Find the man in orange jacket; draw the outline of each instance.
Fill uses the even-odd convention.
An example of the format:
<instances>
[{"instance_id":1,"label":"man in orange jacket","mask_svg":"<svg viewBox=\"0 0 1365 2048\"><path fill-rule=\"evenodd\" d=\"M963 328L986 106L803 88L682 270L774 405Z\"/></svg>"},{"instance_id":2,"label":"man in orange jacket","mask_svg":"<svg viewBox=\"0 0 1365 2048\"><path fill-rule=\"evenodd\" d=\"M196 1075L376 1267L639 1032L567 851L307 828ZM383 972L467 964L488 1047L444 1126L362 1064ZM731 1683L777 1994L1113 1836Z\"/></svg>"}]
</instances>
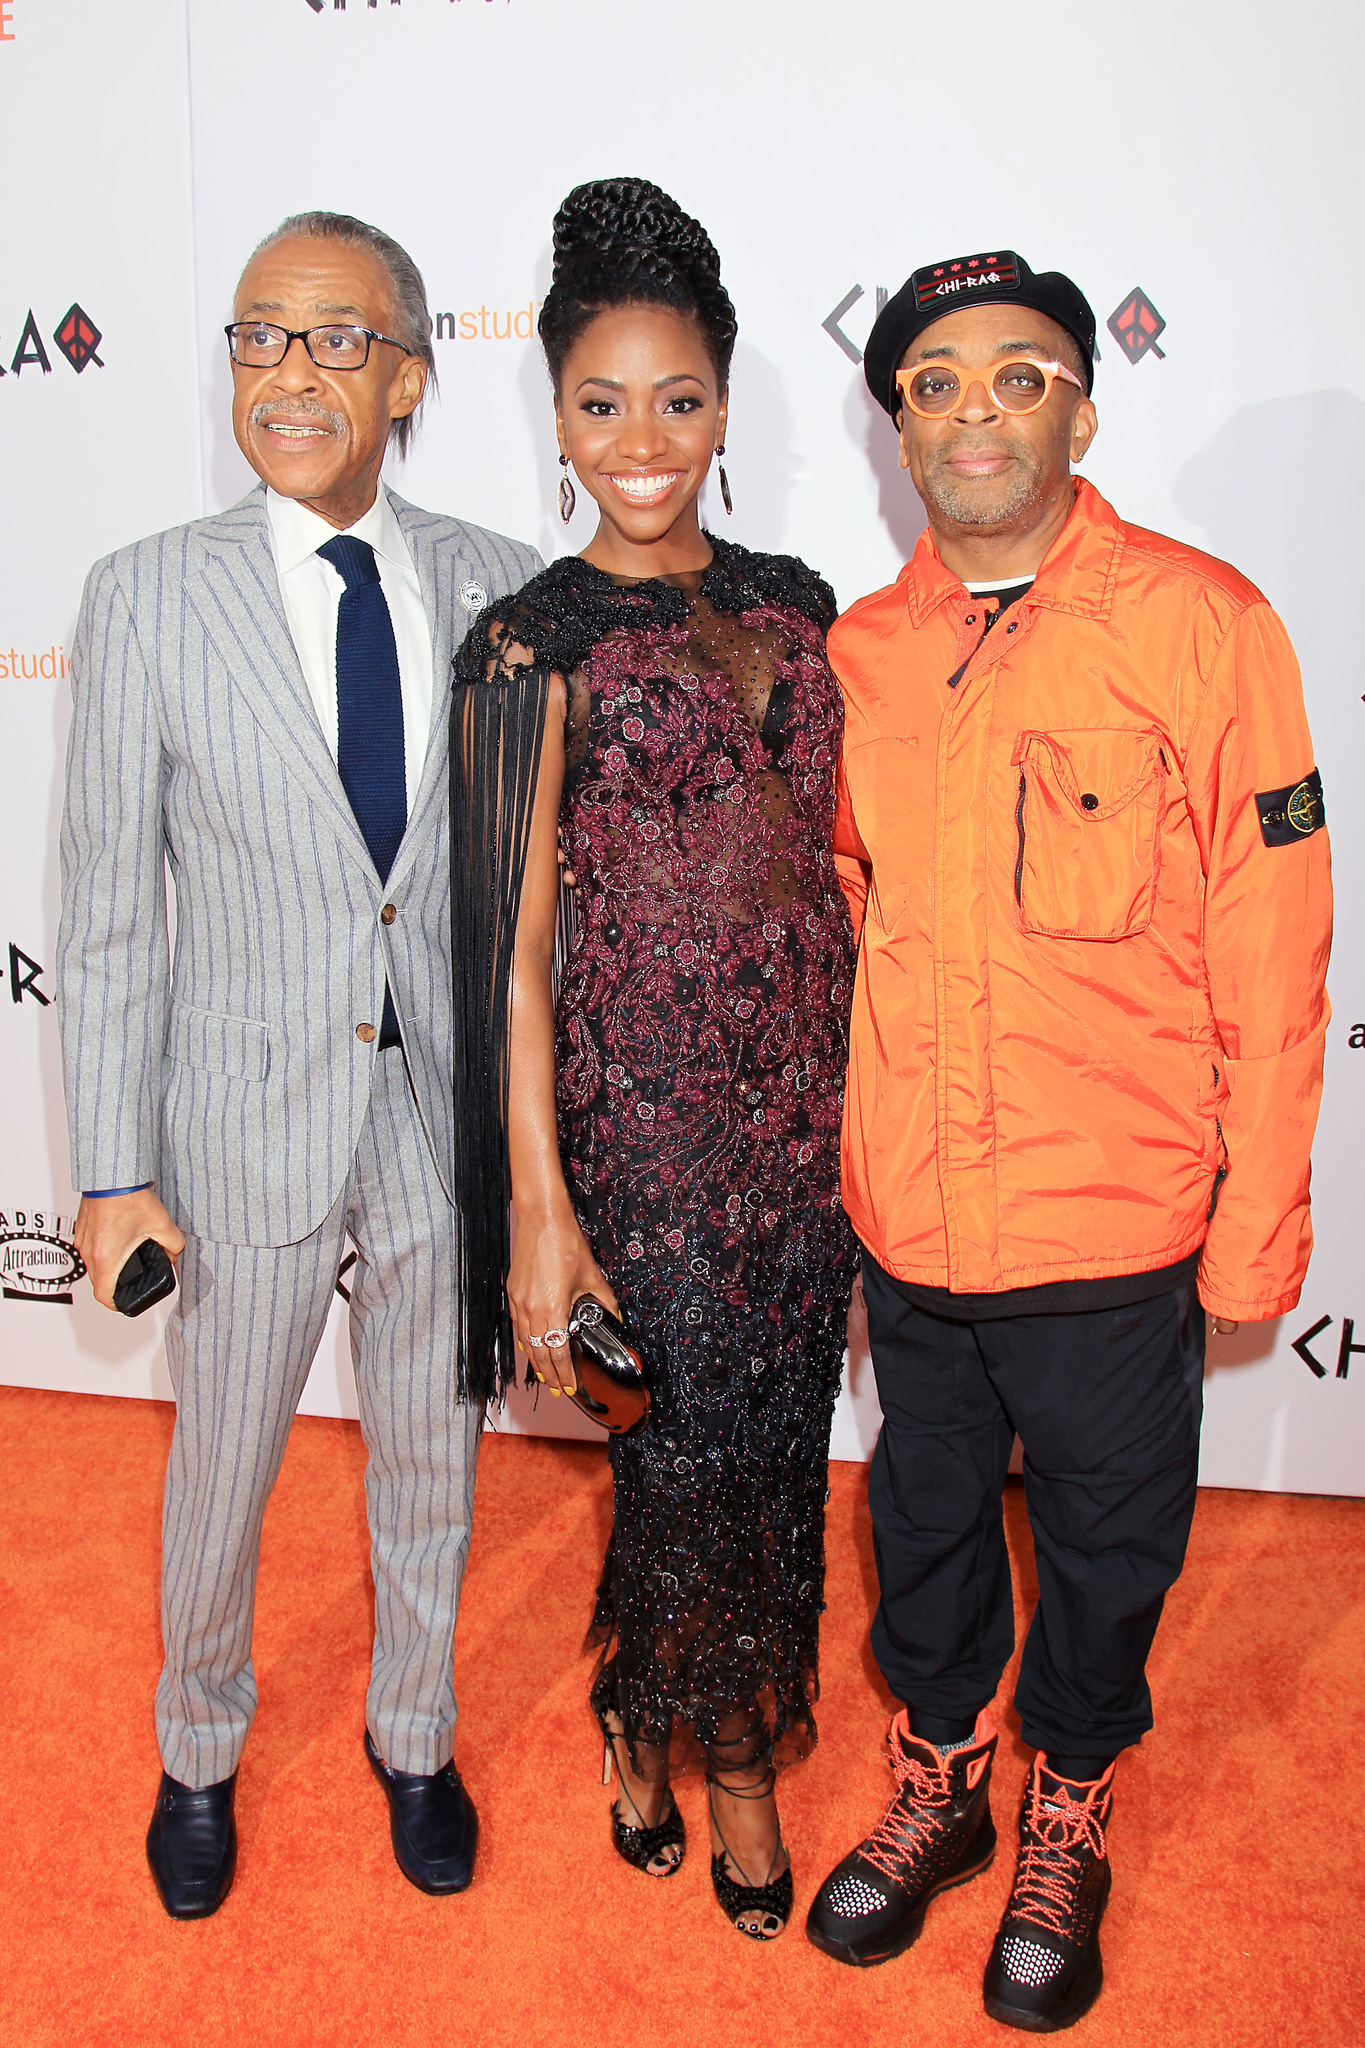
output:
<instances>
[{"instance_id":1,"label":"man in orange jacket","mask_svg":"<svg viewBox=\"0 0 1365 2048\"><path fill-rule=\"evenodd\" d=\"M992 1860L990 1705L1014 1643L1001 1494L1017 1429L1041 1588L1015 1691L1025 1737L1038 1751L1024 1799L1015 1885L985 1972L986 2011L1025 2031L1054 2031L1080 2018L1102 1986L1098 1928L1111 1884L1106 1839L1116 1758L1153 1720L1144 1670L1165 1595L1180 1573L1195 1501L1206 1309L1221 1332L1296 1304L1310 1249L1309 1156L1321 1085L1331 885L1323 806L1294 655L1277 615L1236 571L1172 540L1131 527L1071 471L1093 439L1094 314L1074 283L999 251L920 269L878 317L864 361L870 389L892 417L929 526L896 583L853 606L828 641L848 704L835 848L860 945L843 1141L844 1202L862 1242L870 1343L885 1420L869 1483L881 1593L872 1646L901 1711L891 1729L897 1789L878 1827L831 1873L809 1913L810 1938L843 1962L878 1963L911 1945L934 1893L975 1876Z\"/></svg>"}]
</instances>

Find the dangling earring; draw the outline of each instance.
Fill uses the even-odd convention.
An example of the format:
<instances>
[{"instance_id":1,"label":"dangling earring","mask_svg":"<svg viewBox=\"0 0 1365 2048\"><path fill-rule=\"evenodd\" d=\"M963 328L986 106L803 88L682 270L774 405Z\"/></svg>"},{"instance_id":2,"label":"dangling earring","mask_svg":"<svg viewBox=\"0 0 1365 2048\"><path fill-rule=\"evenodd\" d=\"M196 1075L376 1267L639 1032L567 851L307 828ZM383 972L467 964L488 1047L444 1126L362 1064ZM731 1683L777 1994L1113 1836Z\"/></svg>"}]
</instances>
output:
<instances>
[{"instance_id":1,"label":"dangling earring","mask_svg":"<svg viewBox=\"0 0 1365 2048\"><path fill-rule=\"evenodd\" d=\"M725 453L725 444L721 443L716 450L718 479L723 505L728 516L733 514L732 498L725 469L721 460Z\"/></svg>"},{"instance_id":2,"label":"dangling earring","mask_svg":"<svg viewBox=\"0 0 1365 2048\"><path fill-rule=\"evenodd\" d=\"M575 508L576 497L572 481L567 472L569 460L568 454L561 454L559 461L561 467L565 472L559 483L558 496L559 509L561 520L566 525L570 522Z\"/></svg>"}]
</instances>

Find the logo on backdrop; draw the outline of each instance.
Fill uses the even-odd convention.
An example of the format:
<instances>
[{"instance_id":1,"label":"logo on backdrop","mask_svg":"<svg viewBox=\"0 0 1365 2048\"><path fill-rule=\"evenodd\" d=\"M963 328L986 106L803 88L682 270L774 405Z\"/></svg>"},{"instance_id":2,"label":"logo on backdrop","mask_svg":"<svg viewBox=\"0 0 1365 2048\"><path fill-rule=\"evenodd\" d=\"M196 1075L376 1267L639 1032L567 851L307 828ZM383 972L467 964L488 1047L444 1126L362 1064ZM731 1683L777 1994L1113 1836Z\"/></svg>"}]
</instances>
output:
<instances>
[{"instance_id":1,"label":"logo on backdrop","mask_svg":"<svg viewBox=\"0 0 1365 2048\"><path fill-rule=\"evenodd\" d=\"M491 308L483 304L476 310L469 308L458 313L446 311L436 313L433 320L434 340L494 341L525 340L532 338L541 301L534 299L519 307Z\"/></svg>"},{"instance_id":2,"label":"logo on backdrop","mask_svg":"<svg viewBox=\"0 0 1365 2048\"><path fill-rule=\"evenodd\" d=\"M314 13L319 14L329 11L347 11L347 0L306 0L306 4ZM374 10L381 4L381 0L353 0L358 10L363 7ZM390 6L401 5L401 0L387 0ZM0 0L0 8L5 4L5 0ZM457 4L457 0L452 0L452 4Z\"/></svg>"},{"instance_id":3,"label":"logo on backdrop","mask_svg":"<svg viewBox=\"0 0 1365 2048\"><path fill-rule=\"evenodd\" d=\"M31 998L45 1009L52 999L36 985L46 970L12 941L8 948L9 982L12 1003L18 1005Z\"/></svg>"},{"instance_id":4,"label":"logo on backdrop","mask_svg":"<svg viewBox=\"0 0 1365 2048\"><path fill-rule=\"evenodd\" d=\"M1166 353L1157 343L1168 324L1141 287L1136 287L1118 304L1106 325L1130 363L1136 365L1150 352L1163 360ZM864 287L856 283L841 298L821 323L822 328L853 364L861 365L864 352L844 330L841 322L865 296ZM879 315L891 294L886 286L878 285L875 290L875 313ZM1097 345L1094 352L1097 361L1101 353Z\"/></svg>"},{"instance_id":5,"label":"logo on backdrop","mask_svg":"<svg viewBox=\"0 0 1365 2048\"><path fill-rule=\"evenodd\" d=\"M1156 344L1167 324L1141 287L1133 287L1110 316L1106 324L1131 364L1136 365L1150 351L1163 361L1166 353Z\"/></svg>"},{"instance_id":6,"label":"logo on backdrop","mask_svg":"<svg viewBox=\"0 0 1365 2048\"><path fill-rule=\"evenodd\" d=\"M862 285L855 284L841 299L821 323L823 329L854 365L860 365L863 359L863 352L842 329L841 321L865 294ZM876 313L879 315L889 299L890 293L887 287L879 285L876 289Z\"/></svg>"},{"instance_id":7,"label":"logo on backdrop","mask_svg":"<svg viewBox=\"0 0 1365 2048\"><path fill-rule=\"evenodd\" d=\"M1330 1326L1334 1319L1331 1315L1324 1315L1293 1342L1292 1347L1319 1381L1327 1377L1329 1369L1314 1353L1310 1347ZM1345 1381L1348 1377L1352 1354L1365 1352L1365 1342L1357 1343L1354 1339L1355 1321L1354 1317L1343 1317L1335 1367L1335 1378Z\"/></svg>"},{"instance_id":8,"label":"logo on backdrop","mask_svg":"<svg viewBox=\"0 0 1365 2048\"><path fill-rule=\"evenodd\" d=\"M7 650L0 648L0 680L57 680L66 678L67 670L64 646L52 642L48 648L30 653L11 647Z\"/></svg>"},{"instance_id":9,"label":"logo on backdrop","mask_svg":"<svg viewBox=\"0 0 1365 2048\"><path fill-rule=\"evenodd\" d=\"M72 1239L74 1218L51 1211L0 1210L0 1291L6 1300L43 1301L71 1305L71 1288L87 1271Z\"/></svg>"},{"instance_id":10,"label":"logo on backdrop","mask_svg":"<svg viewBox=\"0 0 1365 2048\"><path fill-rule=\"evenodd\" d=\"M13 42L17 40L13 19L13 8L14 0L0 0L0 43Z\"/></svg>"},{"instance_id":11,"label":"logo on backdrop","mask_svg":"<svg viewBox=\"0 0 1365 2048\"><path fill-rule=\"evenodd\" d=\"M74 302L60 318L51 336L52 343L79 376L90 363L102 369L104 364L97 351L104 336L78 302ZM7 371L0 361L0 377L7 375L20 376L25 368L36 368L51 375L53 366L34 312L30 307Z\"/></svg>"}]
</instances>

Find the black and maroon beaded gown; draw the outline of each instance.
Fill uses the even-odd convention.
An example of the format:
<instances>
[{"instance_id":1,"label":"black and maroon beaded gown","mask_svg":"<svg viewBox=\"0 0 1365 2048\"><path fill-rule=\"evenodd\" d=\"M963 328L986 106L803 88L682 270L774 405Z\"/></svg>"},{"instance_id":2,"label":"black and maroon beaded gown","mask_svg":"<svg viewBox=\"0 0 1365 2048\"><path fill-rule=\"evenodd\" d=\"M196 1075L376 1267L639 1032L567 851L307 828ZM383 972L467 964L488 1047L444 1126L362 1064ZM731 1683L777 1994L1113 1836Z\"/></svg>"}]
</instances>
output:
<instances>
[{"instance_id":1,"label":"black and maroon beaded gown","mask_svg":"<svg viewBox=\"0 0 1365 2048\"><path fill-rule=\"evenodd\" d=\"M611 1443L615 1525L599 1588L594 1639L615 1649L598 1678L594 1702L617 1707L646 1777L709 1758L713 1769L791 1760L812 1744L828 1448L857 1254L839 1199L839 1129L855 951L831 853L835 771L843 704L823 648L833 595L804 565L715 541L706 571L630 585L572 557L553 564L468 642L457 661L456 736L502 690L499 748L535 711L510 709L533 671L565 678L568 701L561 833L577 881L573 938L560 977L556 1013L557 1094L562 1165L580 1223L648 1365L653 1410L643 1431Z\"/></svg>"}]
</instances>

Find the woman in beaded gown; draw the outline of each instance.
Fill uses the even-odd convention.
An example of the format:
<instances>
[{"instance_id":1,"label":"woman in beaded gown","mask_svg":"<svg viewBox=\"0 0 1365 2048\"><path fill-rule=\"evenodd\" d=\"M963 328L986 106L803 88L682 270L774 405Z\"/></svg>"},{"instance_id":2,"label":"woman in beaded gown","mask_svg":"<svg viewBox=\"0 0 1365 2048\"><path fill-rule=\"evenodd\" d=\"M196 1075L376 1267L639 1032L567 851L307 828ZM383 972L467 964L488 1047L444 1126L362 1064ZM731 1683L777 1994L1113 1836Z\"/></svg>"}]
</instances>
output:
<instances>
[{"instance_id":1,"label":"woman in beaded gown","mask_svg":"<svg viewBox=\"0 0 1365 2048\"><path fill-rule=\"evenodd\" d=\"M610 1443L615 1517L591 1637L604 1651L592 1697L621 1774L612 1835L625 1859L659 1877L679 1869L686 1839L668 1775L701 1764L709 1778L716 1896L739 1930L761 1940L782 1932L793 1890L774 1797L777 1770L813 1745L828 1445L857 1259L839 1197L839 1127L855 949L830 845L842 703L823 648L833 595L803 563L726 544L701 531L696 495L723 440L734 315L705 232L653 185L616 179L578 189L556 217L554 282L539 322L555 387L561 457L600 505L600 526L583 556L560 559L472 633L457 659L453 746L455 960L468 963L477 1000L457 1068L471 1380L515 1338L552 1394L574 1384L563 1334L573 1300L590 1292L619 1313L646 1362L653 1406L644 1428ZM575 882L574 935L552 1004L558 835ZM518 1227L504 1298L505 1247L496 1192L509 1176Z\"/></svg>"}]
</instances>

